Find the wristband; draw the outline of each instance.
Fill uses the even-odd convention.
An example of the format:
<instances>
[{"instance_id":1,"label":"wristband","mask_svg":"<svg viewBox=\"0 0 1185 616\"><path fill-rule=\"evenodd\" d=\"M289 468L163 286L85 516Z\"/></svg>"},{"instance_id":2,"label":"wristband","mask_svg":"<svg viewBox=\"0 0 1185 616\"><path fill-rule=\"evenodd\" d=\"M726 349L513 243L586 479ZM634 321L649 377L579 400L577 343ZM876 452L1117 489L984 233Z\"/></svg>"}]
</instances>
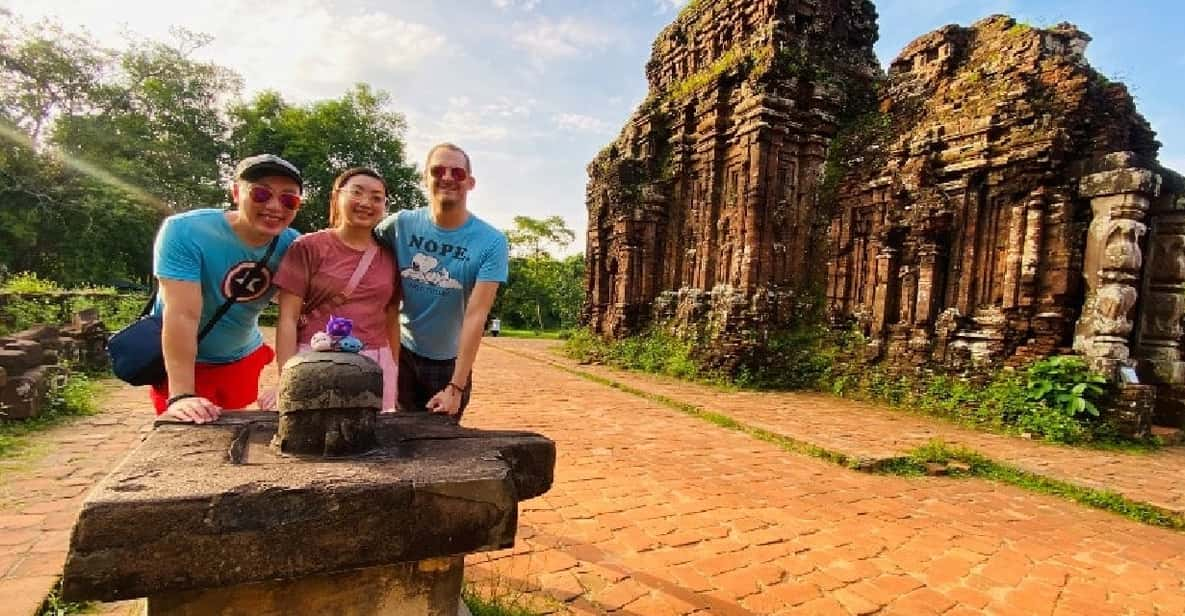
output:
<instances>
[{"instance_id":1,"label":"wristband","mask_svg":"<svg viewBox=\"0 0 1185 616\"><path fill-rule=\"evenodd\" d=\"M447 386L452 387L457 390L458 393L463 395L465 392L465 388L460 387L460 386L455 383L450 381L447 385Z\"/></svg>"},{"instance_id":2,"label":"wristband","mask_svg":"<svg viewBox=\"0 0 1185 616\"><path fill-rule=\"evenodd\" d=\"M172 405L181 400L189 398L194 398L201 397L196 394L192 393L181 393L173 396L167 399L166 403L165 410L168 410Z\"/></svg>"}]
</instances>

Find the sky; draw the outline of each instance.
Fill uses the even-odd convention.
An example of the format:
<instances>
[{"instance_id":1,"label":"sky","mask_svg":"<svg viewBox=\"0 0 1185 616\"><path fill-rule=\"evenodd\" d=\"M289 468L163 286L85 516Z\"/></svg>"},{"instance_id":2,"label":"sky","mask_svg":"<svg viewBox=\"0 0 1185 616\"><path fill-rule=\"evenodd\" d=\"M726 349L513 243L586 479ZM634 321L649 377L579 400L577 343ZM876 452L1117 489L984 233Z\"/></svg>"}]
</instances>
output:
<instances>
[{"instance_id":1,"label":"sky","mask_svg":"<svg viewBox=\"0 0 1185 616\"><path fill-rule=\"evenodd\" d=\"M588 162L616 136L646 92L644 69L655 35L675 17L685 0L455 0L446 3L421 0L193 0L184 4L157 0L0 0L0 4L27 22L52 17L71 30L85 30L103 45L119 49L138 37L171 41L170 28L175 25L214 37L195 57L232 68L244 78L244 98L264 89L278 90L291 103L339 97L359 81L389 92L392 109L407 117L409 157L420 166L429 146L440 141L453 141L470 152L478 187L470 196L470 209L500 228L511 228L514 216L562 216L578 237L569 252L583 251L586 226L585 192ZM878 56L886 66L910 40L948 23L968 24L992 14L1007 13L1029 24L1047 26L1069 20L1094 37L1086 56L1106 76L1127 84L1164 145L1161 162L1185 172L1185 78L1185 49L1178 44L1180 23L1185 22L1185 3L1175 0L880 0Z\"/></svg>"}]
</instances>

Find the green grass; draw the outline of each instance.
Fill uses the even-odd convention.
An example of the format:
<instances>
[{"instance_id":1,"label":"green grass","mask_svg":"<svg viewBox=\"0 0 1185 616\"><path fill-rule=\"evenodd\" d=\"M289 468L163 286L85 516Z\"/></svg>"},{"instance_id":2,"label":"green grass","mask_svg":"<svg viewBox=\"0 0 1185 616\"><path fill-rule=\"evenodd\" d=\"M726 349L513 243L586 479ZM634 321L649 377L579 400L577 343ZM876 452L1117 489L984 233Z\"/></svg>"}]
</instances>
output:
<instances>
[{"instance_id":1,"label":"green grass","mask_svg":"<svg viewBox=\"0 0 1185 616\"><path fill-rule=\"evenodd\" d=\"M538 330L524 329L502 328L498 337L523 338L560 339L564 336L565 330Z\"/></svg>"},{"instance_id":2,"label":"green grass","mask_svg":"<svg viewBox=\"0 0 1185 616\"><path fill-rule=\"evenodd\" d=\"M1037 493L1055 496L1093 508L1108 511L1141 523L1185 532L1185 516L1125 497L1113 491L1083 487L998 462L968 448L952 447L937 439L913 450L905 456L881 460L867 460L832 450L745 423L725 414L642 390L611 379L595 375L515 351L509 351L522 357L550 365L572 375L652 401L720 427L742 433L777 446L788 452L808 456L851 469L901 476L918 476L926 474L926 463L961 462L969 467L967 472L951 471L951 477L973 477L1002 483Z\"/></svg>"},{"instance_id":3,"label":"green grass","mask_svg":"<svg viewBox=\"0 0 1185 616\"><path fill-rule=\"evenodd\" d=\"M484 597L475 594L467 588L463 595L463 599L471 612L473 616L539 616L540 613L519 605L511 601L505 601L501 599Z\"/></svg>"},{"instance_id":4,"label":"green grass","mask_svg":"<svg viewBox=\"0 0 1185 616\"><path fill-rule=\"evenodd\" d=\"M51 394L46 407L40 416L25 420L0 420L0 460L9 460L18 457L28 449L30 436L78 417L92 415L98 412L96 400L99 394L101 387L84 374L75 373L70 375L62 388Z\"/></svg>"},{"instance_id":5,"label":"green grass","mask_svg":"<svg viewBox=\"0 0 1185 616\"><path fill-rule=\"evenodd\" d=\"M37 612L37 616L68 616L76 614L84 614L92 612L97 605L91 602L68 602L61 599L61 581L59 580L45 600Z\"/></svg>"},{"instance_id":6,"label":"green grass","mask_svg":"<svg viewBox=\"0 0 1185 616\"><path fill-rule=\"evenodd\" d=\"M501 577L496 577L479 584L467 580L462 589L462 599L471 612L473 616L540 616L545 613L552 613L554 609L539 610L532 606L555 603L553 599L531 595L520 589Z\"/></svg>"},{"instance_id":7,"label":"green grass","mask_svg":"<svg viewBox=\"0 0 1185 616\"><path fill-rule=\"evenodd\" d=\"M1024 470L1008 464L995 461L969 448L951 446L940 440L934 440L902 457L887 461L876 469L879 473L909 476L926 474L925 463L940 463L961 462L970 468L965 471L950 470L950 477L975 477L1010 485L1030 491L1062 498L1093 508L1109 511L1141 523L1180 531L1185 529L1185 516L1125 497L1113 491L1084 487Z\"/></svg>"}]
</instances>

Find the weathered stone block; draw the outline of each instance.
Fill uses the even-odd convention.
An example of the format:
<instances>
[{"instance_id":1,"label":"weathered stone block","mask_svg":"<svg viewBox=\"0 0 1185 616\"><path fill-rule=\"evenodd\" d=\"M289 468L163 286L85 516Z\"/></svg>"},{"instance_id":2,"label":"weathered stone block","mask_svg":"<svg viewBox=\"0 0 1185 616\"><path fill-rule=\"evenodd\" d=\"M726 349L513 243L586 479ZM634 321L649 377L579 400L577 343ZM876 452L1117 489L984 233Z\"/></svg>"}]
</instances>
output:
<instances>
[{"instance_id":1,"label":"weathered stone block","mask_svg":"<svg viewBox=\"0 0 1185 616\"><path fill-rule=\"evenodd\" d=\"M345 571L511 547L516 531L518 501L538 496L550 488L555 461L555 444L542 436L524 432L463 429L443 417L421 414L380 414L376 424L377 448L364 457L347 460L286 456L268 446L276 432L277 414L264 412L225 413L216 423L197 426L160 422L140 447L91 492L75 526L63 578L63 596L69 600L156 597L195 589L228 588L247 583L306 578Z\"/></svg>"},{"instance_id":2,"label":"weathered stone block","mask_svg":"<svg viewBox=\"0 0 1185 616\"><path fill-rule=\"evenodd\" d=\"M9 376L0 395L0 412L3 412L6 419L26 419L38 416L43 410L47 395L52 385L53 368L46 366L40 366L25 371L16 376Z\"/></svg>"},{"instance_id":3,"label":"weathered stone block","mask_svg":"<svg viewBox=\"0 0 1185 616\"><path fill-rule=\"evenodd\" d=\"M40 358L35 356L24 350L10 350L0 348L0 367L11 373L19 373L36 366L39 362Z\"/></svg>"},{"instance_id":4,"label":"weathered stone block","mask_svg":"<svg viewBox=\"0 0 1185 616\"><path fill-rule=\"evenodd\" d=\"M1079 192L1084 197L1098 197L1131 193L1135 193L1155 197L1159 195L1161 180L1160 176L1147 169L1132 168L1104 172L1093 174L1083 177L1080 183Z\"/></svg>"},{"instance_id":5,"label":"weathered stone block","mask_svg":"<svg viewBox=\"0 0 1185 616\"><path fill-rule=\"evenodd\" d=\"M1145 438L1149 436L1155 411L1157 392L1155 387L1146 385L1122 384L1119 389L1116 404L1104 410L1104 416L1116 426L1121 434L1133 438Z\"/></svg>"},{"instance_id":6,"label":"weathered stone block","mask_svg":"<svg viewBox=\"0 0 1185 616\"><path fill-rule=\"evenodd\" d=\"M24 356L20 359L17 359L16 355L10 354L3 355L9 358L9 361L20 362L11 364L0 364L11 370L16 369L20 366L24 368L29 368L43 363L43 348L41 344L35 341L14 339L3 343L0 347L0 351L9 351Z\"/></svg>"}]
</instances>

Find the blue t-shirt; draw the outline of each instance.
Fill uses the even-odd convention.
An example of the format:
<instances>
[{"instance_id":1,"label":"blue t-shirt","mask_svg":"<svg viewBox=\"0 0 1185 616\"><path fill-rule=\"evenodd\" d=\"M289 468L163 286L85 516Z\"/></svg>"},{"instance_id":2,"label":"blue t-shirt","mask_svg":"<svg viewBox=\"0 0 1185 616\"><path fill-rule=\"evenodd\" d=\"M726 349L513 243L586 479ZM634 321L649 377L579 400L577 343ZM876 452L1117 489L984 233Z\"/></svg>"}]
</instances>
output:
<instances>
[{"instance_id":1,"label":"blue t-shirt","mask_svg":"<svg viewBox=\"0 0 1185 616\"><path fill-rule=\"evenodd\" d=\"M289 246L300 233L288 228L280 235L275 249L266 266L258 271L253 267L266 253L268 246L251 247L243 243L234 232L221 209L199 209L167 217L163 223L154 244L154 275L159 278L201 283L202 311L198 327L199 333L232 293L240 297L199 344L196 361L203 363L229 363L249 355L264 343L258 325L258 317L275 293L272 283L273 275ZM152 314L163 314L163 301L159 296Z\"/></svg>"},{"instance_id":2,"label":"blue t-shirt","mask_svg":"<svg viewBox=\"0 0 1185 616\"><path fill-rule=\"evenodd\" d=\"M396 212L380 223L375 231L380 240L386 242L394 251L402 280L401 343L415 354L432 359L446 360L457 357L460 332L469 296L477 282L507 282L509 254L507 239L502 232L473 215L460 228L449 230L437 226L432 219L430 207Z\"/></svg>"}]
</instances>

